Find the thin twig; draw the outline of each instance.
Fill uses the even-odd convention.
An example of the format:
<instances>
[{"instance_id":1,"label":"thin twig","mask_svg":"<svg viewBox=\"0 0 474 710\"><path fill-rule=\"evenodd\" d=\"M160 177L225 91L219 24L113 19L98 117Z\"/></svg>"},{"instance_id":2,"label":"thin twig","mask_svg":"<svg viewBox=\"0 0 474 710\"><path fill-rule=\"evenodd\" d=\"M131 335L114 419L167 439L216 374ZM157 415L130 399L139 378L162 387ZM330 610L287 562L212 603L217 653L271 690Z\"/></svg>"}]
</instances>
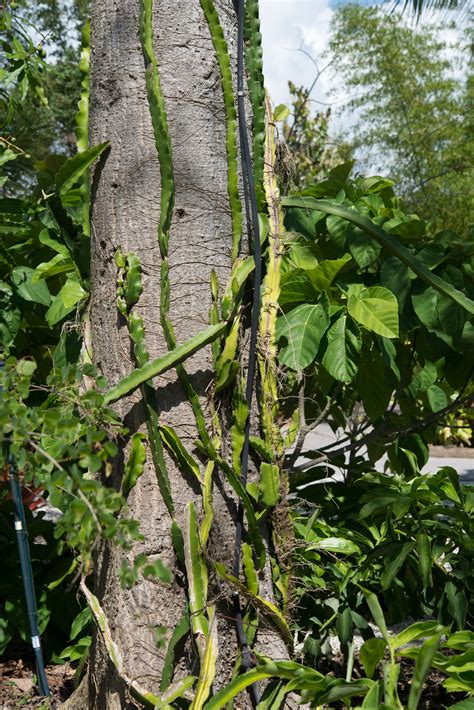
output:
<instances>
[{"instance_id":1,"label":"thin twig","mask_svg":"<svg viewBox=\"0 0 474 710\"><path fill-rule=\"evenodd\" d=\"M286 459L288 466L292 466L302 453L305 440L308 434L312 432L325 418L328 412L335 402L340 393L342 386L341 382L337 384L333 393L328 400L318 416L310 425L306 424L304 408L304 382L300 388L298 395L300 416L300 427L296 443L293 450Z\"/></svg>"}]
</instances>

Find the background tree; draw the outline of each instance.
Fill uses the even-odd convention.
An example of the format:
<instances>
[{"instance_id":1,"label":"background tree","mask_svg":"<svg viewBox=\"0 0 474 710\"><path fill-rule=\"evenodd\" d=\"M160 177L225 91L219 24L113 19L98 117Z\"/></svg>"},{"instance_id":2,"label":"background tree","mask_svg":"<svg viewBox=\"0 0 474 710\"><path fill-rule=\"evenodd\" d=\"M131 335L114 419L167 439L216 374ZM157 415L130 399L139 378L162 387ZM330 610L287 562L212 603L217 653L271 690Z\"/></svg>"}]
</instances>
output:
<instances>
[{"instance_id":1,"label":"background tree","mask_svg":"<svg viewBox=\"0 0 474 710\"><path fill-rule=\"evenodd\" d=\"M10 194L14 191L18 194L27 193L34 181L36 162L48 160L51 167L54 160L53 155L71 156L76 152L75 119L81 91L81 73L79 65L81 46L81 30L88 16L89 3L82 0L56 0L52 2L33 3L22 1L16 3L11 14L5 12L1 19L1 29L3 40L3 52L0 62L3 89L0 95L0 128L5 139L13 138L20 156L5 166L5 173L9 178L7 188ZM54 167L60 166L57 160Z\"/></svg>"},{"instance_id":2,"label":"background tree","mask_svg":"<svg viewBox=\"0 0 474 710\"><path fill-rule=\"evenodd\" d=\"M330 54L344 82L344 90L352 97L346 105L358 118L353 134L353 145L361 156L361 165L391 176L396 182L409 210L415 211L423 218L433 220L438 226L466 234L473 215L472 171L474 150L471 102L469 98L469 85L462 73L472 50L467 35L449 51L440 29L426 22L411 26L396 14L357 5L340 7L335 13L331 31Z\"/></svg>"},{"instance_id":3,"label":"background tree","mask_svg":"<svg viewBox=\"0 0 474 710\"><path fill-rule=\"evenodd\" d=\"M330 135L330 129L331 109L313 111L311 96L316 80L310 88L297 87L293 82L289 82L289 89L291 97L291 116L284 119L281 164L281 172L288 174L289 181L292 186L299 189L309 186L316 180L324 179L336 165L346 162L350 159L350 151L349 146L341 142L332 142Z\"/></svg>"}]
</instances>

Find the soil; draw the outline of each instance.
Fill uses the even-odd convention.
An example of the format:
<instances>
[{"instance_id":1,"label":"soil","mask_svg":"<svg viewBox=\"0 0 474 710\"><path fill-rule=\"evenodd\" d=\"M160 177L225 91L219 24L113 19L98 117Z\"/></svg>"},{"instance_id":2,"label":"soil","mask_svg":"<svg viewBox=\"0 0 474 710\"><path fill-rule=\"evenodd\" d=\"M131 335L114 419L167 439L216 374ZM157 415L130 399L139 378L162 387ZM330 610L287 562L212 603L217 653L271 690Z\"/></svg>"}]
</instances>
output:
<instances>
[{"instance_id":1,"label":"soil","mask_svg":"<svg viewBox=\"0 0 474 710\"><path fill-rule=\"evenodd\" d=\"M0 710L15 710L44 709L53 710L71 695L74 689L74 679L75 671L69 664L59 665L48 665L45 669L52 698L46 699L38 695L38 689L36 683L36 671L33 663L21 660L8 660L0 663Z\"/></svg>"}]
</instances>

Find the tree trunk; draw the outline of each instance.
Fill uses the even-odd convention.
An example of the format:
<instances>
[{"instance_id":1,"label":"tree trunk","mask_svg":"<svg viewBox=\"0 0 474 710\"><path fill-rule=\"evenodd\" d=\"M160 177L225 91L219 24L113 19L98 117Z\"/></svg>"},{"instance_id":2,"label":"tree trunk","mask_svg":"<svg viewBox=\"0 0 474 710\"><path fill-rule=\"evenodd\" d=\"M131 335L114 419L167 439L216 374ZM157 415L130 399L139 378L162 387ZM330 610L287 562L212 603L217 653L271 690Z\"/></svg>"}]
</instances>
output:
<instances>
[{"instance_id":1,"label":"tree trunk","mask_svg":"<svg viewBox=\"0 0 474 710\"><path fill-rule=\"evenodd\" d=\"M160 173L146 93L144 60L139 39L139 1L94 0L92 13L91 36L92 63L90 145L110 140L110 152L96 168L92 183L92 294L91 317L94 361L112 385L133 369L129 335L118 314L116 302L117 267L114 260L116 249L137 254L142 264L144 290L137 307L144 320L147 348L151 359L168 351L160 323L160 252L156 235L160 209ZM227 164L225 148L225 115L218 68L209 32L199 0L162 0L154 3L154 42L172 142L176 195L169 247L171 297L170 314L178 344L206 327L211 303L210 273L213 268L225 284L230 269L231 229L227 189ZM128 497L130 516L139 520L145 540L131 551L130 560L140 551L160 558L177 573L173 585L142 580L129 591L120 589L117 575L124 554L108 544L101 549L96 566L95 591L108 617L114 641L121 650L127 675L151 691L157 692L165 653L155 646L153 626L166 626L168 638L183 614L186 601L181 572L177 568L170 535L171 519L159 491L154 470L148 455L145 471ZM109 709L131 707L126 688L119 682L100 637L96 636L88 674L89 709ZM155 382L162 422L172 426L191 452L196 435L195 417L173 370ZM214 483L214 519L210 543L215 557L232 565L235 505L223 480ZM168 457L167 462L178 524L183 524L185 507L189 500L200 501L196 485ZM186 367L208 417L207 389L212 375L210 348L206 348L187 361ZM235 657L235 632L220 615L219 685L229 679ZM119 402L117 408L131 432L144 428L144 412L138 395ZM231 2L216 2L230 47L234 44L235 18ZM188 648L188 665L193 664L194 653Z\"/></svg>"}]
</instances>

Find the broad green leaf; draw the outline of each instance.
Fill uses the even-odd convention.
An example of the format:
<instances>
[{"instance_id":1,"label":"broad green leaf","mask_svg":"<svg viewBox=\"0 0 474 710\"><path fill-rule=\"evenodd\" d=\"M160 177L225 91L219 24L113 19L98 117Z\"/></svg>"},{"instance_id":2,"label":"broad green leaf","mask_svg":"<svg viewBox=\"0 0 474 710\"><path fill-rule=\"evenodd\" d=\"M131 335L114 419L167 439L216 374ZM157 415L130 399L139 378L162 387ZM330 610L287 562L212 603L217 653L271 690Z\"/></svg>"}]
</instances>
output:
<instances>
[{"instance_id":1,"label":"broad green leaf","mask_svg":"<svg viewBox=\"0 0 474 710\"><path fill-rule=\"evenodd\" d=\"M363 665L368 678L372 678L376 667L383 658L387 647L387 644L385 640L381 638L371 638L365 641L360 650L360 660Z\"/></svg>"},{"instance_id":2,"label":"broad green leaf","mask_svg":"<svg viewBox=\"0 0 474 710\"><path fill-rule=\"evenodd\" d=\"M318 291L314 286L309 276L309 273L300 269L296 269L283 274L281 278L280 289L279 304L283 306L294 303L308 303L317 302L319 295Z\"/></svg>"},{"instance_id":3,"label":"broad green leaf","mask_svg":"<svg viewBox=\"0 0 474 710\"><path fill-rule=\"evenodd\" d=\"M47 585L47 589L51 591L57 588L64 580L67 577L75 570L79 563L77 557L69 564L66 558L66 564L64 570L57 576L55 575L53 580Z\"/></svg>"},{"instance_id":4,"label":"broad green leaf","mask_svg":"<svg viewBox=\"0 0 474 710\"><path fill-rule=\"evenodd\" d=\"M359 228L355 227L347 231L347 245L351 254L359 267L359 268L363 269L369 266L379 257L381 250L381 245L375 240L368 236L366 232Z\"/></svg>"},{"instance_id":5,"label":"broad green leaf","mask_svg":"<svg viewBox=\"0 0 474 710\"><path fill-rule=\"evenodd\" d=\"M448 399L446 393L439 386L432 384L426 391L426 393L431 410L435 413L443 409L448 406Z\"/></svg>"},{"instance_id":6,"label":"broad green leaf","mask_svg":"<svg viewBox=\"0 0 474 710\"><path fill-rule=\"evenodd\" d=\"M417 542L417 551L419 564L424 590L427 590L430 585L430 581L432 564L431 544L431 540L430 536L424 533L418 533L416 538Z\"/></svg>"},{"instance_id":7,"label":"broad green leaf","mask_svg":"<svg viewBox=\"0 0 474 710\"><path fill-rule=\"evenodd\" d=\"M407 710L417 710L423 689L424 682L430 670L432 660L434 655L439 648L441 636L447 629L442 627L441 630L436 633L424 642L418 654L408 700Z\"/></svg>"},{"instance_id":8,"label":"broad green leaf","mask_svg":"<svg viewBox=\"0 0 474 710\"><path fill-rule=\"evenodd\" d=\"M59 659L68 660L72 662L78 661L83 658L88 651L91 645L92 641L92 636L87 636L82 638L76 643L65 648L59 655Z\"/></svg>"},{"instance_id":9,"label":"broad green leaf","mask_svg":"<svg viewBox=\"0 0 474 710\"><path fill-rule=\"evenodd\" d=\"M381 576L381 587L383 590L388 589L408 556L415 546L415 542L407 542L401 545L398 545L387 555L383 559L384 570Z\"/></svg>"},{"instance_id":10,"label":"broad green leaf","mask_svg":"<svg viewBox=\"0 0 474 710\"><path fill-rule=\"evenodd\" d=\"M444 644L444 646L458 650L467 650L474 649L474 631L469 631L465 630L456 632L450 635Z\"/></svg>"},{"instance_id":11,"label":"broad green leaf","mask_svg":"<svg viewBox=\"0 0 474 710\"><path fill-rule=\"evenodd\" d=\"M353 379L357 372L359 358L362 342L359 330L356 324L344 314L331 326L327 333L327 347L322 362L327 371L337 380L348 383Z\"/></svg>"},{"instance_id":12,"label":"broad green leaf","mask_svg":"<svg viewBox=\"0 0 474 710\"><path fill-rule=\"evenodd\" d=\"M337 634L342 647L346 646L352 640L353 632L353 622L350 608L347 606L343 609L339 608L336 622Z\"/></svg>"},{"instance_id":13,"label":"broad green leaf","mask_svg":"<svg viewBox=\"0 0 474 710\"><path fill-rule=\"evenodd\" d=\"M33 283L32 280L35 269L24 266L19 266L12 270L11 275L12 282L15 284L17 292L24 300L49 306L51 302L51 296L47 284L43 282Z\"/></svg>"},{"instance_id":14,"label":"broad green leaf","mask_svg":"<svg viewBox=\"0 0 474 710\"><path fill-rule=\"evenodd\" d=\"M443 687L449 692L466 692L472 694L474 693L474 682L469 679L464 680L464 679L457 675L452 675L443 682ZM467 706L467 710L473 710L474 704ZM472 698L467 701L463 701L464 703L471 702Z\"/></svg>"},{"instance_id":15,"label":"broad green leaf","mask_svg":"<svg viewBox=\"0 0 474 710\"><path fill-rule=\"evenodd\" d=\"M303 209L318 210L324 213L341 217L365 230L368 234L376 240L389 252L401 259L409 268L429 285L444 294L457 303L474 316L474 302L450 284L434 274L421 262L417 259L415 255L391 235L387 233L379 226L366 217L361 215L357 211L338 204L312 198L293 196L281 199L284 207L298 207Z\"/></svg>"},{"instance_id":16,"label":"broad green leaf","mask_svg":"<svg viewBox=\"0 0 474 710\"><path fill-rule=\"evenodd\" d=\"M410 276L414 276L412 272L408 269L407 265L393 255L387 259L383 260L380 272L380 285L385 287L395 295L399 304L401 310L407 299L410 293L412 282Z\"/></svg>"},{"instance_id":17,"label":"broad green leaf","mask_svg":"<svg viewBox=\"0 0 474 710\"><path fill-rule=\"evenodd\" d=\"M382 336L389 338L394 338L398 337L399 330L398 325L398 304L395 296L387 288L375 286L361 290L359 294L351 295L348 300L348 312L358 323L370 330Z\"/></svg>"},{"instance_id":18,"label":"broad green leaf","mask_svg":"<svg viewBox=\"0 0 474 710\"><path fill-rule=\"evenodd\" d=\"M366 695L362 704L361 709L364 710L379 710L380 706L381 692L381 686L379 683L375 683ZM388 707L387 710L391 710Z\"/></svg>"},{"instance_id":19,"label":"broad green leaf","mask_svg":"<svg viewBox=\"0 0 474 710\"><path fill-rule=\"evenodd\" d=\"M468 316L465 310L451 300L445 295L437 291L433 288L427 288L424 292L412 296L412 303L416 314L420 320L427 328L452 347L453 345L453 339L459 339L465 327Z\"/></svg>"},{"instance_id":20,"label":"broad green leaf","mask_svg":"<svg viewBox=\"0 0 474 710\"><path fill-rule=\"evenodd\" d=\"M424 222L417 217L407 219L406 217L402 219L398 218L391 219L384 223L384 230L392 234L408 237L413 240L414 239L422 237L426 231L426 226Z\"/></svg>"},{"instance_id":21,"label":"broad green leaf","mask_svg":"<svg viewBox=\"0 0 474 710\"><path fill-rule=\"evenodd\" d=\"M347 241L347 233L349 225L347 220L335 215L331 215L327 217L326 223L329 234L339 250L346 249Z\"/></svg>"},{"instance_id":22,"label":"broad green leaf","mask_svg":"<svg viewBox=\"0 0 474 710\"><path fill-rule=\"evenodd\" d=\"M350 540L344 538L334 537L328 537L311 543L311 545L306 549L318 549L343 554L353 554L360 553L361 551L359 546Z\"/></svg>"},{"instance_id":23,"label":"broad green leaf","mask_svg":"<svg viewBox=\"0 0 474 710\"><path fill-rule=\"evenodd\" d=\"M435 289L430 287L421 293L412 296L412 301L415 312L421 322L428 328L433 329L439 325L439 301L440 293Z\"/></svg>"},{"instance_id":24,"label":"broad green leaf","mask_svg":"<svg viewBox=\"0 0 474 710\"><path fill-rule=\"evenodd\" d=\"M391 642L382 609L376 595L368 590L361 588L373 618L381 633L383 638L389 646Z\"/></svg>"},{"instance_id":25,"label":"broad green leaf","mask_svg":"<svg viewBox=\"0 0 474 710\"><path fill-rule=\"evenodd\" d=\"M440 669L446 672L459 674L469 672L474 672L474 650L468 650L466 652L452 656L447 657ZM474 674L471 679L474 681Z\"/></svg>"},{"instance_id":26,"label":"broad green leaf","mask_svg":"<svg viewBox=\"0 0 474 710\"><path fill-rule=\"evenodd\" d=\"M289 107L284 104L279 104L274 110L273 114L273 118L275 122L284 121L290 115L290 111Z\"/></svg>"},{"instance_id":27,"label":"broad green leaf","mask_svg":"<svg viewBox=\"0 0 474 710\"><path fill-rule=\"evenodd\" d=\"M393 390L393 386L390 383L391 377L382 355L376 347L368 348L364 347L361 354L360 364L357 373L355 381L355 386L361 397L366 412L372 420L378 419L388 408Z\"/></svg>"},{"instance_id":28,"label":"broad green leaf","mask_svg":"<svg viewBox=\"0 0 474 710\"><path fill-rule=\"evenodd\" d=\"M445 630L445 628L440 626L437 621L430 621L417 622L412 624L396 635L392 642L393 649L396 650L403 646L421 638L424 638Z\"/></svg>"},{"instance_id":29,"label":"broad green leaf","mask_svg":"<svg viewBox=\"0 0 474 710\"><path fill-rule=\"evenodd\" d=\"M293 264L296 269L300 269L304 271L308 271L318 267L318 260L309 246L296 242L291 248L288 255L288 260Z\"/></svg>"},{"instance_id":30,"label":"broad green leaf","mask_svg":"<svg viewBox=\"0 0 474 710\"><path fill-rule=\"evenodd\" d=\"M217 693L212 698L204 707L204 710L219 710L225 706L248 687L259 681L272 677L273 673L267 671L262 669L253 669L239 675Z\"/></svg>"},{"instance_id":31,"label":"broad green leaf","mask_svg":"<svg viewBox=\"0 0 474 710\"><path fill-rule=\"evenodd\" d=\"M23 358L18 361L16 365L16 369L17 373L21 376L27 377L31 377L37 368L37 363L33 360Z\"/></svg>"},{"instance_id":32,"label":"broad green leaf","mask_svg":"<svg viewBox=\"0 0 474 710\"><path fill-rule=\"evenodd\" d=\"M462 701L451 706L450 707L451 710L474 710L474 698L467 698L469 699L462 700ZM471 692L473 688L471 685Z\"/></svg>"},{"instance_id":33,"label":"broad green leaf","mask_svg":"<svg viewBox=\"0 0 474 710\"><path fill-rule=\"evenodd\" d=\"M2 166L8 162L12 161L20 157L23 151L16 152L8 148L4 148L4 143L0 141L0 166ZM3 77L3 81L5 81L5 77Z\"/></svg>"},{"instance_id":34,"label":"broad green leaf","mask_svg":"<svg viewBox=\"0 0 474 710\"><path fill-rule=\"evenodd\" d=\"M63 194L74 186L84 174L93 162L109 147L110 143L107 141L75 155L64 163L56 176L56 188L59 194Z\"/></svg>"},{"instance_id":35,"label":"broad green leaf","mask_svg":"<svg viewBox=\"0 0 474 710\"><path fill-rule=\"evenodd\" d=\"M205 710L218 710L224 706L250 685L264 679L273 677L286 679L292 681L291 685L292 689L307 689L311 691L317 688L327 689L327 679L320 673L307 666L302 665L292 661L272 661L256 653L259 663L256 668L236 677L226 686L219 691L205 706ZM361 694L361 689L354 682L353 686L357 694Z\"/></svg>"},{"instance_id":36,"label":"broad green leaf","mask_svg":"<svg viewBox=\"0 0 474 710\"><path fill-rule=\"evenodd\" d=\"M70 640L74 640L85 627L90 623L92 619L92 615L91 610L89 606L87 606L76 616L71 626L71 630L69 636Z\"/></svg>"},{"instance_id":37,"label":"broad green leaf","mask_svg":"<svg viewBox=\"0 0 474 710\"><path fill-rule=\"evenodd\" d=\"M88 295L79 282L78 277L74 274L69 276L66 282L53 300L45 315L47 323L51 326L56 324L68 315L80 301L84 300Z\"/></svg>"},{"instance_id":38,"label":"broad green leaf","mask_svg":"<svg viewBox=\"0 0 474 710\"><path fill-rule=\"evenodd\" d=\"M316 267L307 271L309 277L313 285L317 291L325 291L332 283L337 275L346 264L351 261L351 256L347 254L341 258L334 260L327 260L323 261Z\"/></svg>"},{"instance_id":39,"label":"broad green leaf","mask_svg":"<svg viewBox=\"0 0 474 710\"><path fill-rule=\"evenodd\" d=\"M373 682L367 679L354 680L349 683L341 678L337 678L328 682L329 689L325 690L323 684L320 684L320 688L316 688L314 695L316 701L324 707L334 707L333 703L354 696L359 696L363 695Z\"/></svg>"},{"instance_id":40,"label":"broad green leaf","mask_svg":"<svg viewBox=\"0 0 474 710\"><path fill-rule=\"evenodd\" d=\"M75 269L74 263L68 254L58 253L50 261L39 264L34 271L31 279L32 285L44 279L63 273L73 272Z\"/></svg>"},{"instance_id":41,"label":"broad green leaf","mask_svg":"<svg viewBox=\"0 0 474 710\"><path fill-rule=\"evenodd\" d=\"M316 357L321 339L326 331L329 324L327 315L322 305L303 304L293 309L287 314L280 316L277 321L276 336L278 340L285 338L287 343L280 346L279 357L281 362L294 370L299 371L311 364Z\"/></svg>"},{"instance_id":42,"label":"broad green leaf","mask_svg":"<svg viewBox=\"0 0 474 710\"><path fill-rule=\"evenodd\" d=\"M66 308L70 308L76 305L81 300L87 297L87 293L76 278L72 277L68 277L67 281L61 290L61 296L63 304Z\"/></svg>"},{"instance_id":43,"label":"broad green leaf","mask_svg":"<svg viewBox=\"0 0 474 710\"><path fill-rule=\"evenodd\" d=\"M145 382L175 367L199 350L212 342L223 333L226 327L226 323L218 323L220 324L210 326L174 349L141 367L136 369L105 394L104 401L108 404L117 400L129 394L139 387Z\"/></svg>"},{"instance_id":44,"label":"broad green leaf","mask_svg":"<svg viewBox=\"0 0 474 710\"><path fill-rule=\"evenodd\" d=\"M459 631L462 630L465 624L467 609L467 599L461 587L459 590L451 580L445 586L445 590L448 601L448 608L450 613L455 620Z\"/></svg>"},{"instance_id":45,"label":"broad green leaf","mask_svg":"<svg viewBox=\"0 0 474 710\"><path fill-rule=\"evenodd\" d=\"M8 348L14 340L21 324L21 312L12 302L13 293L10 285L0 280L0 342L3 348Z\"/></svg>"}]
</instances>

